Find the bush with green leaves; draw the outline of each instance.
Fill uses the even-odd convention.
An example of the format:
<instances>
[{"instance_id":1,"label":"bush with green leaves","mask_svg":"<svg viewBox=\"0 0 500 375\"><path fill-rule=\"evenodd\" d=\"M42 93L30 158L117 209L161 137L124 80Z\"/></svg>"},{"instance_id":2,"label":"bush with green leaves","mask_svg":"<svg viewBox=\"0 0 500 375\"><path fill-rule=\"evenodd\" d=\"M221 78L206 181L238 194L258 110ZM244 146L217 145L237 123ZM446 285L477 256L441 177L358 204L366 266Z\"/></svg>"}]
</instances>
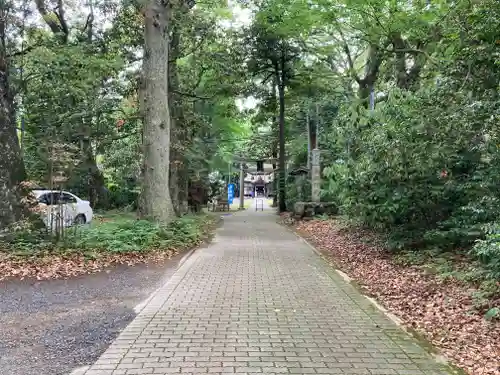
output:
<instances>
[{"instance_id":1,"label":"bush with green leaves","mask_svg":"<svg viewBox=\"0 0 500 375\"><path fill-rule=\"evenodd\" d=\"M500 98L499 94L500 60L498 52L499 30L497 26L500 8L493 6L494 1L486 0L473 5L464 3L447 9L433 6L418 10L416 3L401 13L406 16L385 18L387 12L381 11L378 25L358 24L352 8L345 15L348 24L355 23L354 33L347 27L336 55L347 58L346 82L334 81L344 97L335 95L337 111L331 117L321 116L320 147L322 154L324 200L335 200L342 214L364 226L389 234L390 246L399 249L406 247L468 248L484 235L483 224L500 220ZM372 88L375 94L374 102L369 100ZM365 35L376 35L376 39L365 39Z\"/></svg>"},{"instance_id":2,"label":"bush with green leaves","mask_svg":"<svg viewBox=\"0 0 500 375\"><path fill-rule=\"evenodd\" d=\"M137 205L140 187L131 183L127 184L119 184L109 183L108 186L108 208L113 209L118 209L128 207L133 210L137 210Z\"/></svg>"},{"instance_id":3,"label":"bush with green leaves","mask_svg":"<svg viewBox=\"0 0 500 375\"><path fill-rule=\"evenodd\" d=\"M290 176L288 180L288 189L286 197L286 205L288 210L293 211L294 206L296 202L302 202L311 200L311 184L309 180L304 176L300 176L294 177Z\"/></svg>"},{"instance_id":4,"label":"bush with green leaves","mask_svg":"<svg viewBox=\"0 0 500 375\"><path fill-rule=\"evenodd\" d=\"M146 220L137 220L134 215L121 212L113 215L106 215L101 221L97 218L90 226L72 227L66 229L63 237L58 240L45 231L21 231L5 240L0 239L0 251L4 251L13 256L43 256L53 254L85 253L83 254L147 252L153 250L179 250L195 246L209 233L209 229L214 222L214 217L206 215L187 215L177 219L165 226Z\"/></svg>"},{"instance_id":5,"label":"bush with green leaves","mask_svg":"<svg viewBox=\"0 0 500 375\"><path fill-rule=\"evenodd\" d=\"M153 249L183 249L195 245L202 239L207 227L211 221L211 217L203 215L187 215L173 221L165 227L153 222L127 217L103 222L85 229L70 233L66 236L64 246L84 251L88 250L118 253L141 252Z\"/></svg>"},{"instance_id":6,"label":"bush with green leaves","mask_svg":"<svg viewBox=\"0 0 500 375\"><path fill-rule=\"evenodd\" d=\"M335 142L329 146L338 159L327 166L325 175L329 182L330 193L337 195L343 213L369 227L389 232L393 247L436 245L443 248L469 246L482 235L482 225L499 219L500 181L499 117L500 99L497 91L491 89L491 74L484 68L499 72L500 66L488 50L458 45L448 40L455 52L447 63L433 67L439 79L422 80L421 87L413 91L392 88L388 100L377 106L373 112L364 111L353 105L345 105L336 120L330 138ZM469 73L472 79L463 81L471 65L477 68ZM466 60L470 61L468 70L462 62Z\"/></svg>"},{"instance_id":7,"label":"bush with green leaves","mask_svg":"<svg viewBox=\"0 0 500 375\"><path fill-rule=\"evenodd\" d=\"M494 223L483 226L487 238L478 240L469 253L482 262L487 268L490 274L490 278L498 280L500 277L500 223Z\"/></svg>"}]
</instances>

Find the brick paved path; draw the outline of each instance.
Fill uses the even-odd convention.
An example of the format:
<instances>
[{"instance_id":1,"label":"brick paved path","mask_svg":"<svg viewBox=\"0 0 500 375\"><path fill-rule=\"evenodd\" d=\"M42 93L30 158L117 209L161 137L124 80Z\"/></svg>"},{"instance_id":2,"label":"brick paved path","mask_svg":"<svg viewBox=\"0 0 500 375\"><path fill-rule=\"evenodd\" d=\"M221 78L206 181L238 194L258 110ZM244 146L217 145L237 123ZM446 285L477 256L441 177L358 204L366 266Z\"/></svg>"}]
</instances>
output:
<instances>
[{"instance_id":1,"label":"brick paved path","mask_svg":"<svg viewBox=\"0 0 500 375\"><path fill-rule=\"evenodd\" d=\"M250 210L227 217L213 244L194 253L167 284L158 291L144 309L85 375L169 374L173 373L208 374L244 373L249 374L392 374L427 375L448 374L447 370L439 365L411 339L386 318L352 287L339 276L302 241L290 232L276 223L276 216L269 211L257 212Z\"/></svg>"}]
</instances>

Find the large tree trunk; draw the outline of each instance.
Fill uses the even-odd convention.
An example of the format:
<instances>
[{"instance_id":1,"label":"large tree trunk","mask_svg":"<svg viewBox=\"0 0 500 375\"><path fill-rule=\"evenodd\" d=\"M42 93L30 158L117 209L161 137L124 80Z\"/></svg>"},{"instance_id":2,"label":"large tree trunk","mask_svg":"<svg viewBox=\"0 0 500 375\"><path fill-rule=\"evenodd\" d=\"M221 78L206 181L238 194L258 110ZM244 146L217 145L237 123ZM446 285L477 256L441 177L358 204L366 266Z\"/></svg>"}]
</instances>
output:
<instances>
[{"instance_id":1,"label":"large tree trunk","mask_svg":"<svg viewBox=\"0 0 500 375\"><path fill-rule=\"evenodd\" d=\"M359 89L358 87L358 98L363 106L368 109L370 101L370 95L373 89L378 78L380 67L384 60L384 56L380 48L377 44L370 44L368 51L368 56L365 68L365 72L363 80L358 78Z\"/></svg>"},{"instance_id":2,"label":"large tree trunk","mask_svg":"<svg viewBox=\"0 0 500 375\"><path fill-rule=\"evenodd\" d=\"M107 208L108 200L107 192L105 186L105 180L103 175L97 165L96 160L90 139L83 139L82 164L85 171L86 180L84 184L86 185L88 198L92 207Z\"/></svg>"},{"instance_id":3,"label":"large tree trunk","mask_svg":"<svg viewBox=\"0 0 500 375\"><path fill-rule=\"evenodd\" d=\"M272 207L278 207L278 187L276 175L277 166L276 162L273 162L272 166L274 175L273 182L272 180L273 198ZM274 148L272 152L272 158L277 160L278 156L278 151L277 146L275 150Z\"/></svg>"},{"instance_id":4,"label":"large tree trunk","mask_svg":"<svg viewBox=\"0 0 500 375\"><path fill-rule=\"evenodd\" d=\"M139 215L144 218L150 218L164 224L170 222L175 216L169 190L170 135L170 114L168 102L168 75L169 45L168 26L170 7L156 0L148 0L144 8L145 22L145 47L143 65L143 95L144 99L143 106L143 149L144 155L142 188L139 206Z\"/></svg>"},{"instance_id":5,"label":"large tree trunk","mask_svg":"<svg viewBox=\"0 0 500 375\"><path fill-rule=\"evenodd\" d=\"M0 156L0 231L10 224L21 219L25 211L21 201L20 191L18 185L25 177L24 165L21 154L15 123L13 100L9 87L8 76L9 67L6 55L5 33L6 29L7 10L4 5L0 7Z\"/></svg>"}]
</instances>

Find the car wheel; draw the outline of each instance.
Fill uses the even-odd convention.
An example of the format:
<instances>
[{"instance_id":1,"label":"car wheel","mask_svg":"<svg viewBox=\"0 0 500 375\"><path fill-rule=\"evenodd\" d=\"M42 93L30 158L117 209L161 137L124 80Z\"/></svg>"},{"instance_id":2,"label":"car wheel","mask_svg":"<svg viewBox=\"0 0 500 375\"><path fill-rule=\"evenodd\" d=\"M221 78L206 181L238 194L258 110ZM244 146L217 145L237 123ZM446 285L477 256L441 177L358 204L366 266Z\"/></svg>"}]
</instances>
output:
<instances>
[{"instance_id":1,"label":"car wheel","mask_svg":"<svg viewBox=\"0 0 500 375\"><path fill-rule=\"evenodd\" d=\"M80 214L79 215L78 214L74 220L74 224L77 225L82 225L86 223L86 219L84 215Z\"/></svg>"}]
</instances>

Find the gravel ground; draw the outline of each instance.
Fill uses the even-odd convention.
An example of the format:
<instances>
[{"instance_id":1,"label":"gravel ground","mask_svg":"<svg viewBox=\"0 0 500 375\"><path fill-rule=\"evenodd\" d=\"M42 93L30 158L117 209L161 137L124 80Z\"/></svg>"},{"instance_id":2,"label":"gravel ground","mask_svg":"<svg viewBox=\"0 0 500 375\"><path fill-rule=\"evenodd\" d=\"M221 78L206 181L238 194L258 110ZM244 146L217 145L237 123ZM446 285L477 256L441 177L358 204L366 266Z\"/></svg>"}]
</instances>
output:
<instances>
[{"instance_id":1,"label":"gravel ground","mask_svg":"<svg viewBox=\"0 0 500 375\"><path fill-rule=\"evenodd\" d=\"M68 375L76 368L92 364L120 332L136 315L134 308L143 301L172 275L183 256L179 255L163 265L138 265L134 267L116 267L105 272L64 280L36 281L32 280L0 282L0 375Z\"/></svg>"}]
</instances>

